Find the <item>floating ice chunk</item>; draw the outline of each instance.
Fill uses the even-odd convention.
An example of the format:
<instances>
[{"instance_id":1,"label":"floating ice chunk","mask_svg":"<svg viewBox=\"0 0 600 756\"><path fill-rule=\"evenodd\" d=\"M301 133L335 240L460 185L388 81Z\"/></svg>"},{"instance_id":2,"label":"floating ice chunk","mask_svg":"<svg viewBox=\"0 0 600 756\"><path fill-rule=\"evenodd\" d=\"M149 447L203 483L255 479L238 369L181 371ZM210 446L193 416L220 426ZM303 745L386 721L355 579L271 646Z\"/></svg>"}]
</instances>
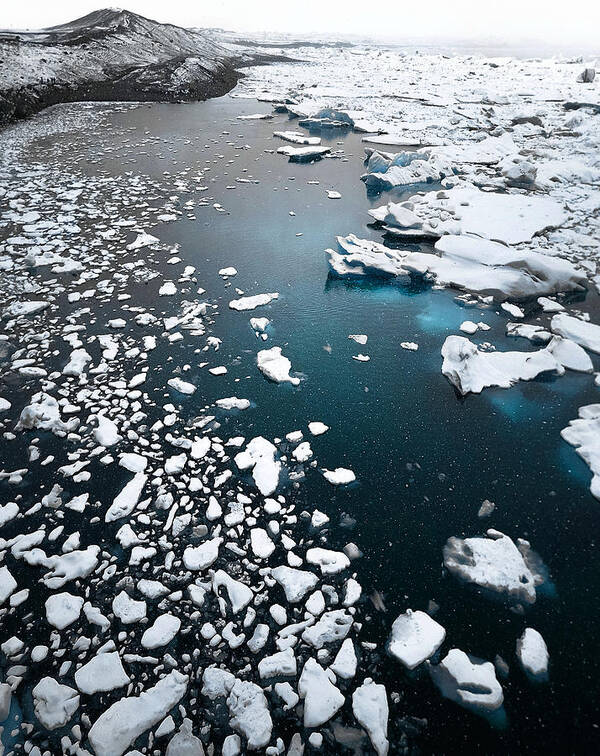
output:
<instances>
[{"instance_id":1,"label":"floating ice chunk","mask_svg":"<svg viewBox=\"0 0 600 756\"><path fill-rule=\"evenodd\" d=\"M65 554L48 557L43 564L49 571L43 576L42 581L49 589L53 590L63 587L67 582L88 576L97 566L100 549L98 545L90 545L84 550L75 550Z\"/></svg>"},{"instance_id":2,"label":"floating ice chunk","mask_svg":"<svg viewBox=\"0 0 600 756\"><path fill-rule=\"evenodd\" d=\"M160 296L174 296L177 292L177 288L174 283L170 281L166 281L159 289L158 294Z\"/></svg>"},{"instance_id":3,"label":"floating ice chunk","mask_svg":"<svg viewBox=\"0 0 600 756\"><path fill-rule=\"evenodd\" d=\"M146 617L146 602L134 600L124 590L115 596L112 602L112 608L115 615L120 619L123 624L131 624L136 623Z\"/></svg>"},{"instance_id":4,"label":"floating ice chunk","mask_svg":"<svg viewBox=\"0 0 600 756\"><path fill-rule=\"evenodd\" d=\"M227 267L220 269L218 272L219 275L226 278L236 276L238 272L236 268L232 267Z\"/></svg>"},{"instance_id":5,"label":"floating ice chunk","mask_svg":"<svg viewBox=\"0 0 600 756\"><path fill-rule=\"evenodd\" d=\"M230 726L246 737L248 750L253 750L265 747L270 741L273 726L266 698L261 688L252 682L236 680L227 700L227 704L230 715Z\"/></svg>"},{"instance_id":6,"label":"floating ice chunk","mask_svg":"<svg viewBox=\"0 0 600 756\"><path fill-rule=\"evenodd\" d=\"M168 613L159 616L150 627L146 629L141 638L141 645L147 649L156 649L168 645L179 632L181 625L181 621L173 615Z\"/></svg>"},{"instance_id":7,"label":"floating ice chunk","mask_svg":"<svg viewBox=\"0 0 600 756\"><path fill-rule=\"evenodd\" d=\"M537 630L530 628L526 628L522 636L517 640L516 651L517 656L522 667L526 673L536 680L542 681L547 678L549 658L548 650L545 642L542 636Z\"/></svg>"},{"instance_id":8,"label":"floating ice chunk","mask_svg":"<svg viewBox=\"0 0 600 756\"><path fill-rule=\"evenodd\" d=\"M199 439L197 437L192 444L190 451L190 454L193 459L198 460L203 459L209 451L211 446L211 442L210 437L206 436Z\"/></svg>"},{"instance_id":9,"label":"floating ice chunk","mask_svg":"<svg viewBox=\"0 0 600 756\"><path fill-rule=\"evenodd\" d=\"M321 137L316 137L308 136L300 132L292 131L276 131L273 135L291 143L303 145L315 146L321 144Z\"/></svg>"},{"instance_id":10,"label":"floating ice chunk","mask_svg":"<svg viewBox=\"0 0 600 756\"><path fill-rule=\"evenodd\" d=\"M331 275L342 278L360 278L364 277L393 278L400 276L408 277L408 272L403 267L403 262L411 254L406 251L389 249L382 244L371 240L360 239L352 233L346 237L336 237L339 250L327 249L325 253L327 258Z\"/></svg>"},{"instance_id":11,"label":"floating ice chunk","mask_svg":"<svg viewBox=\"0 0 600 756\"><path fill-rule=\"evenodd\" d=\"M187 690L188 677L174 669L153 686L136 697L124 697L110 706L96 721L89 732L89 740L97 756L121 756L139 736L162 720L183 697Z\"/></svg>"},{"instance_id":12,"label":"floating ice chunk","mask_svg":"<svg viewBox=\"0 0 600 756\"><path fill-rule=\"evenodd\" d=\"M135 250L149 246L158 243L160 240L156 237L149 234L145 232L138 234L138 235L134 241L127 246L127 250Z\"/></svg>"},{"instance_id":13,"label":"floating ice chunk","mask_svg":"<svg viewBox=\"0 0 600 756\"><path fill-rule=\"evenodd\" d=\"M327 190L327 197L330 199L341 199L342 195L338 191L332 190Z\"/></svg>"},{"instance_id":14,"label":"floating ice chunk","mask_svg":"<svg viewBox=\"0 0 600 756\"><path fill-rule=\"evenodd\" d=\"M589 322L584 321L563 312L553 316L550 325L552 332L572 341L587 349L596 353L600 353L600 326Z\"/></svg>"},{"instance_id":15,"label":"floating ice chunk","mask_svg":"<svg viewBox=\"0 0 600 756\"><path fill-rule=\"evenodd\" d=\"M254 555L260 559L266 559L275 551L275 545L268 535L265 529L261 528L252 528L250 532L251 542L251 547Z\"/></svg>"},{"instance_id":16,"label":"floating ice chunk","mask_svg":"<svg viewBox=\"0 0 600 756\"><path fill-rule=\"evenodd\" d=\"M207 569L217 560L219 553L219 548L223 540L220 536L201 543L198 547L187 546L183 555L183 561L186 569L196 571Z\"/></svg>"},{"instance_id":17,"label":"floating ice chunk","mask_svg":"<svg viewBox=\"0 0 600 756\"><path fill-rule=\"evenodd\" d=\"M573 341L559 336L554 336L548 343L546 348L557 360L565 368L576 371L589 373L593 372L593 364L589 356L584 349Z\"/></svg>"},{"instance_id":18,"label":"floating ice chunk","mask_svg":"<svg viewBox=\"0 0 600 756\"><path fill-rule=\"evenodd\" d=\"M79 690L86 694L91 695L101 692L107 692L128 685L130 681L123 667L119 654L114 652L99 653L75 672L75 681Z\"/></svg>"},{"instance_id":19,"label":"floating ice chunk","mask_svg":"<svg viewBox=\"0 0 600 756\"><path fill-rule=\"evenodd\" d=\"M201 740L192 734L192 722L187 718L183 720L180 730L170 741L167 748L165 756L204 756L205 752ZM158 736L158 729L156 733Z\"/></svg>"},{"instance_id":20,"label":"floating ice chunk","mask_svg":"<svg viewBox=\"0 0 600 756\"><path fill-rule=\"evenodd\" d=\"M303 463L309 460L313 455L312 450L308 441L305 441L301 443L293 450L292 455L293 459L300 463Z\"/></svg>"},{"instance_id":21,"label":"floating ice chunk","mask_svg":"<svg viewBox=\"0 0 600 756\"><path fill-rule=\"evenodd\" d=\"M386 756L389 746L387 738L389 711L385 686L381 684L375 684L371 678L367 678L360 687L355 690L352 697L352 707L354 715L361 726L365 729L378 756Z\"/></svg>"},{"instance_id":22,"label":"floating ice chunk","mask_svg":"<svg viewBox=\"0 0 600 756\"><path fill-rule=\"evenodd\" d=\"M294 691L289 682L285 682L281 683L277 683L273 686L276 693L285 703L283 710L287 711L294 708L300 700L298 695Z\"/></svg>"},{"instance_id":23,"label":"floating ice chunk","mask_svg":"<svg viewBox=\"0 0 600 756\"><path fill-rule=\"evenodd\" d=\"M370 361L370 357L368 355L364 355L360 353L357 355L353 355L352 358L353 359L360 362L366 362Z\"/></svg>"},{"instance_id":24,"label":"floating ice chunk","mask_svg":"<svg viewBox=\"0 0 600 756\"><path fill-rule=\"evenodd\" d=\"M260 318L250 318L250 325L253 330L258 333L265 333L267 328L271 321L265 317Z\"/></svg>"},{"instance_id":25,"label":"floating ice chunk","mask_svg":"<svg viewBox=\"0 0 600 756\"><path fill-rule=\"evenodd\" d=\"M46 616L48 623L59 630L62 630L74 623L79 617L85 600L81 597L72 595L67 592L53 594L46 599L45 604Z\"/></svg>"},{"instance_id":26,"label":"floating ice chunk","mask_svg":"<svg viewBox=\"0 0 600 756\"><path fill-rule=\"evenodd\" d=\"M579 408L578 412L579 418L569 421L569 426L561 431L562 438L568 443L576 448L577 454L587 463L593 475L589 490L595 498L600 499L600 404L591 404Z\"/></svg>"},{"instance_id":27,"label":"floating ice chunk","mask_svg":"<svg viewBox=\"0 0 600 756\"><path fill-rule=\"evenodd\" d=\"M366 344L368 340L368 336L367 335L359 334L350 334L347 338L353 340L356 342L362 345Z\"/></svg>"},{"instance_id":28,"label":"floating ice chunk","mask_svg":"<svg viewBox=\"0 0 600 756\"><path fill-rule=\"evenodd\" d=\"M349 558L342 552L325 549L318 547L314 547L307 550L306 555L306 559L308 563L318 565L323 575L336 574L347 568L350 564Z\"/></svg>"},{"instance_id":29,"label":"floating ice chunk","mask_svg":"<svg viewBox=\"0 0 600 756\"><path fill-rule=\"evenodd\" d=\"M84 372L86 364L92 360L91 355L86 350L81 348L82 349L74 349L71 353L68 364L63 369L62 374L69 376L80 376Z\"/></svg>"},{"instance_id":30,"label":"floating ice chunk","mask_svg":"<svg viewBox=\"0 0 600 756\"><path fill-rule=\"evenodd\" d=\"M254 595L251 589L243 583L231 577L222 570L217 570L213 576L212 583L212 587L215 594L219 595L219 589L224 586L230 601L233 613L236 614L245 608L253 600Z\"/></svg>"},{"instance_id":31,"label":"floating ice chunk","mask_svg":"<svg viewBox=\"0 0 600 756\"><path fill-rule=\"evenodd\" d=\"M215 403L218 407L224 410L230 411L231 410L247 410L250 406L250 401L247 399L242 399L235 397L228 397L226 398L218 399Z\"/></svg>"},{"instance_id":32,"label":"floating ice chunk","mask_svg":"<svg viewBox=\"0 0 600 756\"><path fill-rule=\"evenodd\" d=\"M67 724L79 707L80 698L77 691L65 685L61 685L54 679L50 677L45 677L32 689L35 715L44 727L49 730L54 730Z\"/></svg>"},{"instance_id":33,"label":"floating ice chunk","mask_svg":"<svg viewBox=\"0 0 600 756\"><path fill-rule=\"evenodd\" d=\"M565 372L562 365L550 350L544 349L534 352L481 352L476 345L467 338L453 335L446 338L442 350L443 361L442 372L463 396L469 393L480 393L484 388L492 386L508 388L519 380L530 380L545 372L554 372L560 375Z\"/></svg>"},{"instance_id":34,"label":"floating ice chunk","mask_svg":"<svg viewBox=\"0 0 600 756\"><path fill-rule=\"evenodd\" d=\"M450 650L446 657L436 666L432 665L429 669L434 682L444 696L466 708L475 711L493 711L501 707L503 702L503 694L502 689L496 677L493 663L470 656L458 649L454 648Z\"/></svg>"},{"instance_id":35,"label":"floating ice chunk","mask_svg":"<svg viewBox=\"0 0 600 756\"><path fill-rule=\"evenodd\" d=\"M237 116L237 120L269 120L273 118L273 113L256 113L258 114L242 115Z\"/></svg>"},{"instance_id":36,"label":"floating ice chunk","mask_svg":"<svg viewBox=\"0 0 600 756\"><path fill-rule=\"evenodd\" d=\"M146 474L139 472L129 481L115 498L106 513L105 518L105 522L111 522L130 515L136 507L148 477Z\"/></svg>"},{"instance_id":37,"label":"floating ice chunk","mask_svg":"<svg viewBox=\"0 0 600 756\"><path fill-rule=\"evenodd\" d=\"M203 684L201 694L212 700L219 698L228 696L236 681L235 675L225 670L214 667L209 667L204 670L203 677Z\"/></svg>"},{"instance_id":38,"label":"floating ice chunk","mask_svg":"<svg viewBox=\"0 0 600 756\"><path fill-rule=\"evenodd\" d=\"M352 624L352 616L342 609L329 611L323 614L315 624L305 629L302 634L302 640L312 646L317 650L322 648L326 645L340 640L344 640L350 631Z\"/></svg>"},{"instance_id":39,"label":"floating ice chunk","mask_svg":"<svg viewBox=\"0 0 600 756\"><path fill-rule=\"evenodd\" d=\"M355 481L356 477L353 471L345 468L340 467L332 471L325 469L323 471L323 475L327 481L333 485L347 485Z\"/></svg>"},{"instance_id":40,"label":"floating ice chunk","mask_svg":"<svg viewBox=\"0 0 600 756\"><path fill-rule=\"evenodd\" d=\"M182 394L190 395L195 392L197 387L193 384L185 381L178 377L170 379L167 382L170 387Z\"/></svg>"},{"instance_id":41,"label":"floating ice chunk","mask_svg":"<svg viewBox=\"0 0 600 756\"><path fill-rule=\"evenodd\" d=\"M0 398L0 413L6 412L7 410L11 408L12 404L7 400L1 397Z\"/></svg>"},{"instance_id":42,"label":"floating ice chunk","mask_svg":"<svg viewBox=\"0 0 600 756\"><path fill-rule=\"evenodd\" d=\"M237 454L234 459L237 466L241 471L252 469L252 473L255 484L263 496L271 496L278 487L281 462L274 460L277 449L273 444L263 437L259 436L251 440L244 451Z\"/></svg>"},{"instance_id":43,"label":"floating ice chunk","mask_svg":"<svg viewBox=\"0 0 600 756\"><path fill-rule=\"evenodd\" d=\"M147 468L148 459L144 456L140 454L129 452L124 452L119 455L119 466L120 466L129 471L135 473L143 472Z\"/></svg>"},{"instance_id":44,"label":"floating ice chunk","mask_svg":"<svg viewBox=\"0 0 600 756\"><path fill-rule=\"evenodd\" d=\"M530 324L508 322L506 326L506 332L507 336L522 337L528 339L534 343L547 343L552 338L552 334L541 326Z\"/></svg>"},{"instance_id":45,"label":"floating ice chunk","mask_svg":"<svg viewBox=\"0 0 600 756\"><path fill-rule=\"evenodd\" d=\"M378 152L365 148L368 154L367 171L361 178L369 188L377 190L387 190L397 187L403 187L421 184L438 183L444 178L454 173L450 161L428 150L422 150L414 152L401 152L384 159Z\"/></svg>"},{"instance_id":46,"label":"floating ice chunk","mask_svg":"<svg viewBox=\"0 0 600 756\"><path fill-rule=\"evenodd\" d=\"M309 430L312 435L317 436L321 435L325 433L329 430L329 426L319 421L314 421L308 423Z\"/></svg>"},{"instance_id":47,"label":"floating ice chunk","mask_svg":"<svg viewBox=\"0 0 600 756\"><path fill-rule=\"evenodd\" d=\"M267 305L272 301L279 298L279 293L274 292L238 298L229 302L229 308L238 311L246 311L253 310L257 307Z\"/></svg>"},{"instance_id":48,"label":"floating ice chunk","mask_svg":"<svg viewBox=\"0 0 600 756\"><path fill-rule=\"evenodd\" d=\"M419 347L417 343L413 342L401 342L400 347L408 351L417 351Z\"/></svg>"},{"instance_id":49,"label":"floating ice chunk","mask_svg":"<svg viewBox=\"0 0 600 756\"><path fill-rule=\"evenodd\" d=\"M277 149L277 153L287 156L291 162L305 162L320 159L323 155L327 154L331 151L329 147L313 145L309 146L294 147L290 146L283 146Z\"/></svg>"},{"instance_id":50,"label":"floating ice chunk","mask_svg":"<svg viewBox=\"0 0 600 756\"><path fill-rule=\"evenodd\" d=\"M22 301L20 302L13 302L2 310L2 317L5 319L20 317L27 317L41 312L49 307L50 303L46 301Z\"/></svg>"},{"instance_id":51,"label":"floating ice chunk","mask_svg":"<svg viewBox=\"0 0 600 756\"><path fill-rule=\"evenodd\" d=\"M346 607L352 606L356 604L360 598L362 593L362 588L359 583L355 579L351 577L346 582L344 585L344 590L343 605Z\"/></svg>"},{"instance_id":52,"label":"floating ice chunk","mask_svg":"<svg viewBox=\"0 0 600 756\"><path fill-rule=\"evenodd\" d=\"M468 320L463 322L460 326L460 330L465 333L471 335L475 334L478 329L478 324Z\"/></svg>"},{"instance_id":53,"label":"floating ice chunk","mask_svg":"<svg viewBox=\"0 0 600 756\"><path fill-rule=\"evenodd\" d=\"M306 662L299 679L298 690L300 697L304 699L304 726L308 728L319 727L331 719L344 704L345 700L344 696L334 684L332 680L333 674L323 669L315 659L309 658Z\"/></svg>"},{"instance_id":54,"label":"floating ice chunk","mask_svg":"<svg viewBox=\"0 0 600 756\"><path fill-rule=\"evenodd\" d=\"M421 229L423 224L420 218L411 210L412 204L403 202L399 203L389 202L388 204L369 210L369 213L375 220L388 226L397 227L407 229Z\"/></svg>"},{"instance_id":55,"label":"floating ice chunk","mask_svg":"<svg viewBox=\"0 0 600 756\"><path fill-rule=\"evenodd\" d=\"M508 313L515 318L523 318L525 314L523 310L518 306L508 302L504 302L500 304L502 309L503 310Z\"/></svg>"},{"instance_id":56,"label":"floating ice chunk","mask_svg":"<svg viewBox=\"0 0 600 756\"><path fill-rule=\"evenodd\" d=\"M59 436L64 436L69 432L76 429L78 424L78 420L74 419L67 422L63 422L60 416L60 411L58 402L55 398L44 392L39 392L34 395L31 400L31 404L25 406L20 415L19 422L15 425L16 430L29 430L34 428L49 431Z\"/></svg>"},{"instance_id":57,"label":"floating ice chunk","mask_svg":"<svg viewBox=\"0 0 600 756\"><path fill-rule=\"evenodd\" d=\"M218 367L209 368L209 372L213 375L218 376L226 374L228 372L226 367L224 366L216 366Z\"/></svg>"},{"instance_id":58,"label":"floating ice chunk","mask_svg":"<svg viewBox=\"0 0 600 756\"><path fill-rule=\"evenodd\" d=\"M97 426L94 430L94 436L96 441L100 446L109 447L115 445L123 438L119 435L117 426L115 422L103 415L100 414L96 416Z\"/></svg>"},{"instance_id":59,"label":"floating ice chunk","mask_svg":"<svg viewBox=\"0 0 600 756\"><path fill-rule=\"evenodd\" d=\"M518 548L510 537L496 531L488 531L488 537L474 537L465 539L454 537L448 538L443 551L444 565L453 575L466 581L504 595L513 600L533 604L536 599L536 579L525 558L527 551L524 547Z\"/></svg>"},{"instance_id":60,"label":"floating ice chunk","mask_svg":"<svg viewBox=\"0 0 600 756\"><path fill-rule=\"evenodd\" d=\"M1 607L4 603L14 592L18 585L17 582L12 575L7 567L4 565L0 567L0 605Z\"/></svg>"},{"instance_id":61,"label":"floating ice chunk","mask_svg":"<svg viewBox=\"0 0 600 756\"><path fill-rule=\"evenodd\" d=\"M558 302L552 299L545 297L538 297L537 302L542 308L544 312L559 312L564 310L564 306Z\"/></svg>"},{"instance_id":62,"label":"floating ice chunk","mask_svg":"<svg viewBox=\"0 0 600 756\"><path fill-rule=\"evenodd\" d=\"M439 284L477 293L483 296L490 295L501 299L512 298L516 299L573 290L583 290L587 282L586 276L569 261L528 250L518 250L496 242L472 236L447 234L435 243L436 254L417 252L405 255L402 261L402 270L414 275L432 277ZM515 307L509 304L505 309Z\"/></svg>"},{"instance_id":63,"label":"floating ice chunk","mask_svg":"<svg viewBox=\"0 0 600 756\"><path fill-rule=\"evenodd\" d=\"M403 614L399 615L392 626L389 642L389 652L408 668L412 670L434 654L444 641L446 633L444 628L427 614L419 610L415 611L408 610Z\"/></svg>"},{"instance_id":64,"label":"floating ice chunk","mask_svg":"<svg viewBox=\"0 0 600 756\"><path fill-rule=\"evenodd\" d=\"M358 662L353 642L350 638L346 638L343 642L330 668L338 677L345 680L355 677Z\"/></svg>"},{"instance_id":65,"label":"floating ice chunk","mask_svg":"<svg viewBox=\"0 0 600 756\"><path fill-rule=\"evenodd\" d=\"M315 587L318 581L317 577L314 573L282 565L277 567L272 570L272 576L283 588L288 602L293 603L297 603L302 600L308 591Z\"/></svg>"},{"instance_id":66,"label":"floating ice chunk","mask_svg":"<svg viewBox=\"0 0 600 756\"><path fill-rule=\"evenodd\" d=\"M165 460L164 469L166 474L171 475L175 475L182 472L185 467L187 463L187 455L184 451L180 454L169 457Z\"/></svg>"},{"instance_id":67,"label":"floating ice chunk","mask_svg":"<svg viewBox=\"0 0 600 756\"><path fill-rule=\"evenodd\" d=\"M288 648L283 651L279 652L267 657L263 657L258 663L258 671L261 679L266 679L276 677L295 677L297 671L295 654L292 649Z\"/></svg>"},{"instance_id":68,"label":"floating ice chunk","mask_svg":"<svg viewBox=\"0 0 600 756\"><path fill-rule=\"evenodd\" d=\"M288 382L295 386L299 385L300 378L290 376L291 364L290 360L283 355L280 347L272 347L271 349L259 351L257 355L257 364L260 371L270 380L277 383Z\"/></svg>"},{"instance_id":69,"label":"floating ice chunk","mask_svg":"<svg viewBox=\"0 0 600 756\"><path fill-rule=\"evenodd\" d=\"M401 219L397 224L397 235L419 236L439 238L445 234L467 234L508 244L517 244L530 241L535 235L545 230L562 226L568 217L562 204L549 197L522 193L516 194L485 192L469 184L461 184L447 191L439 192L430 192L413 200L412 210L421 223L421 228L417 228L413 219L409 228L403 227ZM387 225L390 230L394 230L392 225Z\"/></svg>"}]
</instances>

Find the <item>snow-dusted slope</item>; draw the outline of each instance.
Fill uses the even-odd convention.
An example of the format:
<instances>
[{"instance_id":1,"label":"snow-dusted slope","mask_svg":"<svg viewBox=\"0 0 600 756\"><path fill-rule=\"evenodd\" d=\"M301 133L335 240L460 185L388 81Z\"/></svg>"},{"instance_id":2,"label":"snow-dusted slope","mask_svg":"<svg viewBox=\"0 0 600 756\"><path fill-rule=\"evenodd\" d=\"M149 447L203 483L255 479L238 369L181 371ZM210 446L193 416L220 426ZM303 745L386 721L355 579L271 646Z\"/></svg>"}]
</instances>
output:
<instances>
[{"instance_id":1,"label":"snow-dusted slope","mask_svg":"<svg viewBox=\"0 0 600 756\"><path fill-rule=\"evenodd\" d=\"M82 100L166 100L203 99L225 93L234 86L239 75L233 67L246 61L214 41L211 32L186 29L153 21L128 11L107 9L94 12L72 22L40 31L3 31L0 36L0 125L35 112L56 102Z\"/></svg>"}]
</instances>

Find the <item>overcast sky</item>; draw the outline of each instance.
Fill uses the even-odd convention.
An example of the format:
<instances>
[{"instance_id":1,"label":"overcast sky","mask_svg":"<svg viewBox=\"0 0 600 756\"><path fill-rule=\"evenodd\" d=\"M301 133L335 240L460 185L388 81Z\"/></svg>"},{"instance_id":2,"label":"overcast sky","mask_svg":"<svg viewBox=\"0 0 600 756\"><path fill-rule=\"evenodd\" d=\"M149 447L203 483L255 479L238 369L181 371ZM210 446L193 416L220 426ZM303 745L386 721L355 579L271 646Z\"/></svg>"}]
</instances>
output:
<instances>
[{"instance_id":1,"label":"overcast sky","mask_svg":"<svg viewBox=\"0 0 600 756\"><path fill-rule=\"evenodd\" d=\"M352 0L194 0L125 0L123 7L154 19L186 26L217 26L243 31L333 32L379 36L400 40L412 37L479 39L511 43L526 40L571 46L581 43L600 46L600 0L444 0L377 0L371 3ZM0 28L39 28L68 21L105 6L101 0L0 0Z\"/></svg>"}]
</instances>

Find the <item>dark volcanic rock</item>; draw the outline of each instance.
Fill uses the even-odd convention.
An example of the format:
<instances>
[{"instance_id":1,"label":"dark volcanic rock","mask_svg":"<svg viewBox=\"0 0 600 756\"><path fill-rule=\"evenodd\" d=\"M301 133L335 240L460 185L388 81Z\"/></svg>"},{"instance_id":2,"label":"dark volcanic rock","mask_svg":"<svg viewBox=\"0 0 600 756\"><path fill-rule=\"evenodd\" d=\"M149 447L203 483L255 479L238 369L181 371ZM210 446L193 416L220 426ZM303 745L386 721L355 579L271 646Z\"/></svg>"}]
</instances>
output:
<instances>
[{"instance_id":1,"label":"dark volcanic rock","mask_svg":"<svg viewBox=\"0 0 600 756\"><path fill-rule=\"evenodd\" d=\"M63 102L120 100L129 101L172 101L199 100L222 95L232 89L241 75L235 67L257 62L245 54L236 55L215 42L209 33L202 30L190 30L156 22L126 11L103 10L92 13L71 23L36 32L0 32L0 126L31 115L48 106Z\"/></svg>"}]
</instances>

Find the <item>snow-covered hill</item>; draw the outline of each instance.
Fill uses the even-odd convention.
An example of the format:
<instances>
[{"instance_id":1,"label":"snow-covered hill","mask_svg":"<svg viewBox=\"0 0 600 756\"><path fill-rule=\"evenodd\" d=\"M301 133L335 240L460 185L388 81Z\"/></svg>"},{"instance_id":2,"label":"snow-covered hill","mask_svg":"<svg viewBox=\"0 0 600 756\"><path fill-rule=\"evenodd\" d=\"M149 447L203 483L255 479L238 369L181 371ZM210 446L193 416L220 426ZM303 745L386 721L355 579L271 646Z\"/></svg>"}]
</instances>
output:
<instances>
[{"instance_id":1,"label":"snow-covered hill","mask_svg":"<svg viewBox=\"0 0 600 756\"><path fill-rule=\"evenodd\" d=\"M234 86L239 76L234 67L250 62L248 58L220 45L211 31L186 29L168 24L162 24L124 10L107 9L96 11L69 23L38 31L0 31L0 125L31 114L49 105L64 101L87 100L175 100L202 99L223 94Z\"/></svg>"}]
</instances>

